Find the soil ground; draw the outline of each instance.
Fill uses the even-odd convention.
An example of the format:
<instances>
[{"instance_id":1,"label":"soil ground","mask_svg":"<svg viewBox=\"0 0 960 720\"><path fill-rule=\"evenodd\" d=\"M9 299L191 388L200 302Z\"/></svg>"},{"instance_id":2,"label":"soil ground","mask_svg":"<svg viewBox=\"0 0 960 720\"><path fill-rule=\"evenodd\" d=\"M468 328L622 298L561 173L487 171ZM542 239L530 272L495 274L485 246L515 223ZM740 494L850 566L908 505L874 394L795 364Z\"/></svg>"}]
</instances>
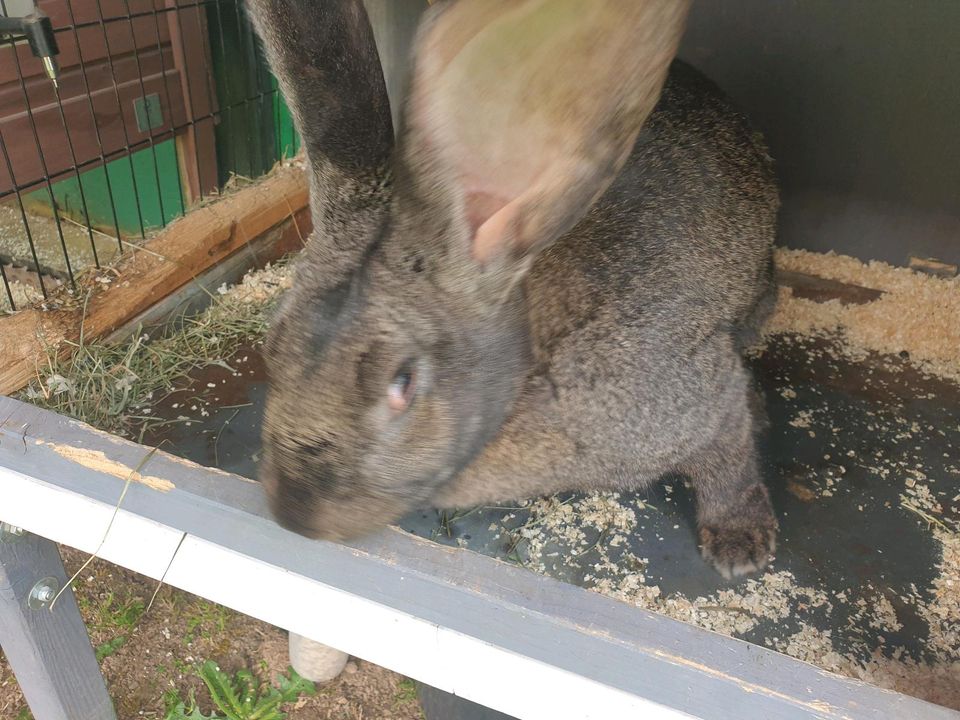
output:
<instances>
[{"instance_id":1,"label":"soil ground","mask_svg":"<svg viewBox=\"0 0 960 720\"><path fill-rule=\"evenodd\" d=\"M156 582L98 559L86 568L76 584L76 595L120 720L163 718L168 705L178 696L186 701L193 692L202 712L208 714L215 709L196 670L205 660L214 660L228 674L246 668L267 680L288 669L287 638L282 630L171 587L163 587L148 612L144 610L156 588ZM287 706L288 720L418 720L422 717L413 682L374 664L352 658L344 673L335 681L317 686L317 694ZM31 716L6 659L0 653L0 720L28 720ZM61 549L68 575L76 571L87 558L69 547Z\"/></svg>"}]
</instances>

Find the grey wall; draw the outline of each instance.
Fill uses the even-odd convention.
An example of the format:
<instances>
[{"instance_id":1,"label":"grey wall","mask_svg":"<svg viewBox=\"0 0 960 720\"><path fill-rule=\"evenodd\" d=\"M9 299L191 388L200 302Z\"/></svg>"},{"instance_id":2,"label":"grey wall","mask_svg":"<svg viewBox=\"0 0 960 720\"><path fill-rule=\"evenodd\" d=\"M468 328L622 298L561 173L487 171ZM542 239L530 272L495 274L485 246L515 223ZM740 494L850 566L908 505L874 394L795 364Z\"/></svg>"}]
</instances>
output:
<instances>
[{"instance_id":1,"label":"grey wall","mask_svg":"<svg viewBox=\"0 0 960 720\"><path fill-rule=\"evenodd\" d=\"M767 136L783 188L780 243L822 251L831 250L904 265L910 255L933 257L960 264L960 0L696 0L680 55L714 78ZM425 0L365 0L377 36L392 101L403 96L407 79L408 47Z\"/></svg>"},{"instance_id":2,"label":"grey wall","mask_svg":"<svg viewBox=\"0 0 960 720\"><path fill-rule=\"evenodd\" d=\"M766 135L778 165L784 196L780 242L795 247L838 251L902 264L911 253L960 263L960 0L697 0L680 54L720 83Z\"/></svg>"},{"instance_id":3,"label":"grey wall","mask_svg":"<svg viewBox=\"0 0 960 720\"><path fill-rule=\"evenodd\" d=\"M428 6L426 0L363 0L372 28L383 68L395 133L399 128L400 115L410 77L410 54L420 17Z\"/></svg>"}]
</instances>

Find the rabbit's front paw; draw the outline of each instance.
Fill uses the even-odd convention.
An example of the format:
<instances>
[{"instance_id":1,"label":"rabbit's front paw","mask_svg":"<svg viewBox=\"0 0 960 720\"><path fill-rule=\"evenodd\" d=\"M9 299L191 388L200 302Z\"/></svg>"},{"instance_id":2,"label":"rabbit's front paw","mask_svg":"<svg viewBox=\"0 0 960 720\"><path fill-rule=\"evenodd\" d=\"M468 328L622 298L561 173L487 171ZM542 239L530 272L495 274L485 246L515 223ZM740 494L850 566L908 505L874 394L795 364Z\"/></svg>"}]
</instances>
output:
<instances>
[{"instance_id":1,"label":"rabbit's front paw","mask_svg":"<svg viewBox=\"0 0 960 720\"><path fill-rule=\"evenodd\" d=\"M702 554L707 561L711 562L721 575L727 579L759 570L766 566L775 548L776 530L771 528L714 527L706 526L700 528L699 535Z\"/></svg>"},{"instance_id":2,"label":"rabbit's front paw","mask_svg":"<svg viewBox=\"0 0 960 720\"><path fill-rule=\"evenodd\" d=\"M727 579L759 570L766 566L774 552L776 543L777 524L765 488L760 485L745 496L745 504L729 515L730 520L702 524L699 529L699 538L702 555Z\"/></svg>"}]
</instances>

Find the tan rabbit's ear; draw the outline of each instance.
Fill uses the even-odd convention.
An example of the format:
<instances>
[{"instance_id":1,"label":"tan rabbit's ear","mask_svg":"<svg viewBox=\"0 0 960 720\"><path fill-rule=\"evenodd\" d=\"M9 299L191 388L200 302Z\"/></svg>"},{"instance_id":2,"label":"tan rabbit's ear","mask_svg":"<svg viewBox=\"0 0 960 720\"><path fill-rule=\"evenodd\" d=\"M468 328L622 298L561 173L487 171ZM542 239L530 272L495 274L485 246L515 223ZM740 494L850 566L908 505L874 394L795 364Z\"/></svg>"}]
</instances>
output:
<instances>
[{"instance_id":1,"label":"tan rabbit's ear","mask_svg":"<svg viewBox=\"0 0 960 720\"><path fill-rule=\"evenodd\" d=\"M457 205L467 226L472 257L484 265L493 260L528 256L549 244L576 223L613 180L629 154L641 126L656 103L681 36L690 1L686 0L458 0L430 16L420 33L406 118L407 133L404 160L415 183L449 184L443 193Z\"/></svg>"}]
</instances>

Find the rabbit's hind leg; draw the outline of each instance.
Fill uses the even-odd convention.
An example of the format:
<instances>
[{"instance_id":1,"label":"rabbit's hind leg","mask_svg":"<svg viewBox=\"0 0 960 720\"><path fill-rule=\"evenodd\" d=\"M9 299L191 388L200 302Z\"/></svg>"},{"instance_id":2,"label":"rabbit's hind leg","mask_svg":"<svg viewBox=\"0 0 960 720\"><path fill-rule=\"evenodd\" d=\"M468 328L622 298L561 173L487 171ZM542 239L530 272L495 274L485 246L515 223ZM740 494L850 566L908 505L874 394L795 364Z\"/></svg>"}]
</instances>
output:
<instances>
[{"instance_id":1,"label":"rabbit's hind leg","mask_svg":"<svg viewBox=\"0 0 960 720\"><path fill-rule=\"evenodd\" d=\"M696 496L698 533L702 554L726 579L764 568L775 550L777 524L768 493L760 474L756 445L756 432L759 422L756 413L762 412L745 392L742 401L728 415L717 434L708 445L682 463L679 470L690 479Z\"/></svg>"}]
</instances>

